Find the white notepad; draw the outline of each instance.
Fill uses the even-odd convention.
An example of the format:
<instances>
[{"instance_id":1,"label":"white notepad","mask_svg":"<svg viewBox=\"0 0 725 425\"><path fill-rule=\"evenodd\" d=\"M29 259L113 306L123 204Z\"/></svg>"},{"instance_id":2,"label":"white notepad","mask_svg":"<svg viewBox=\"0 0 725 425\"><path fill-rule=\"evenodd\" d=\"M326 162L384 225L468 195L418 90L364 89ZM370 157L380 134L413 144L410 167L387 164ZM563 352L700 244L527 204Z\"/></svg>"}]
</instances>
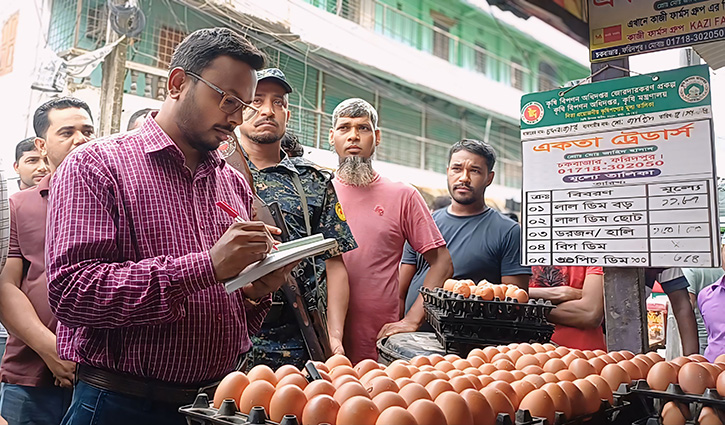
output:
<instances>
[{"instance_id":1,"label":"white notepad","mask_svg":"<svg viewBox=\"0 0 725 425\"><path fill-rule=\"evenodd\" d=\"M293 262L300 260L304 258L321 254L330 249L335 247L336 239L325 238L319 234L280 244L277 251L273 251L264 259L248 266L236 277L226 282L225 287L228 294L249 283L253 282L268 274Z\"/></svg>"}]
</instances>

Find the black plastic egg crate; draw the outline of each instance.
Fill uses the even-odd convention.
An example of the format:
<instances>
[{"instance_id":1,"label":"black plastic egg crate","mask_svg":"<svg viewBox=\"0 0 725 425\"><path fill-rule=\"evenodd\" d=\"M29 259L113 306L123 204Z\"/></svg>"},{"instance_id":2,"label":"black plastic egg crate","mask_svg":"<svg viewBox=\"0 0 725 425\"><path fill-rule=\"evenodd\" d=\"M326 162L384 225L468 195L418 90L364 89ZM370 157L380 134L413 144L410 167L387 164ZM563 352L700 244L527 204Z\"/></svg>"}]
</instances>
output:
<instances>
[{"instance_id":1,"label":"black plastic egg crate","mask_svg":"<svg viewBox=\"0 0 725 425\"><path fill-rule=\"evenodd\" d=\"M691 413L692 418L685 423L691 425L699 425L698 418L703 407L707 406L713 408L719 412L722 418L725 418L725 401L717 392L714 388L709 388L701 395L688 394L684 392L678 384L670 384L666 391L651 390L646 381L647 380L639 380L627 389L640 398L645 409L646 416L635 423L635 425L658 425L662 424L660 417L663 407L667 402L672 401L686 405Z\"/></svg>"}]
</instances>

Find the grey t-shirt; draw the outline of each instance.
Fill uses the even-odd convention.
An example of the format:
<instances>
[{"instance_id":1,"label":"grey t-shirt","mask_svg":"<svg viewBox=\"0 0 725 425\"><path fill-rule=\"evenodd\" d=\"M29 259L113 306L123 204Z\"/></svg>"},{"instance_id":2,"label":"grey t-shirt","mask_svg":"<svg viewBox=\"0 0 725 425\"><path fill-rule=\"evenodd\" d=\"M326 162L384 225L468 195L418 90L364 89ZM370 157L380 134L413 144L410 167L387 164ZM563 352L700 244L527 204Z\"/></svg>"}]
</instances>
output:
<instances>
[{"instance_id":1,"label":"grey t-shirt","mask_svg":"<svg viewBox=\"0 0 725 425\"><path fill-rule=\"evenodd\" d=\"M471 279L476 282L485 279L492 283L500 283L503 276L531 274L531 267L521 266L521 253L520 249L521 237L519 224L490 208L483 213L473 216L456 216L450 213L446 207L434 212L432 216L444 239L451 256L454 268L453 277L457 279ZM422 285L430 266L423 257L406 244L401 263L416 265L416 271L406 297L406 313L417 298L419 289Z\"/></svg>"}]
</instances>

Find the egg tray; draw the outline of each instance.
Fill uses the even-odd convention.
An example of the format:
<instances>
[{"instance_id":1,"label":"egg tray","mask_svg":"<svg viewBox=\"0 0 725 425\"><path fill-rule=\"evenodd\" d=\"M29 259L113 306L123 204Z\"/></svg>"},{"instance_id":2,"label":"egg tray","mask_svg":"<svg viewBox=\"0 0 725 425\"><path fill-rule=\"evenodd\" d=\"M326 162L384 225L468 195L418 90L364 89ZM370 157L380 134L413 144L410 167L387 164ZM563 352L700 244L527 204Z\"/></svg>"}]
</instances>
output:
<instances>
[{"instance_id":1,"label":"egg tray","mask_svg":"<svg viewBox=\"0 0 725 425\"><path fill-rule=\"evenodd\" d=\"M446 312L452 316L469 319L508 320L523 324L548 324L547 317L551 310L555 307L550 301L538 300L531 300L527 303L519 303L510 298L502 301L496 298L492 301L485 301L481 297L473 295L467 298L461 294L457 294L440 288L431 289L423 287L420 291L425 305L431 306Z\"/></svg>"},{"instance_id":2,"label":"egg tray","mask_svg":"<svg viewBox=\"0 0 725 425\"><path fill-rule=\"evenodd\" d=\"M235 401L231 399L224 400L219 408L212 407L206 394L202 393L198 394L193 404L179 408L179 412L185 417L188 425L296 425L300 425L295 415L286 415L280 423L275 422L268 420L266 412L263 407L254 407L248 415L239 412Z\"/></svg>"},{"instance_id":3,"label":"egg tray","mask_svg":"<svg viewBox=\"0 0 725 425\"><path fill-rule=\"evenodd\" d=\"M688 405L690 411L694 418L698 417L702 408L706 406L712 407L721 412L725 412L725 402L714 388L709 388L701 395L686 394L678 384L670 384L666 391L651 390L646 380L638 380L628 389L634 394L642 398L650 420L654 420L654 423L658 423L662 409L667 402L672 401ZM687 422L690 424L697 424L695 420ZM651 422L642 422L649 425Z\"/></svg>"}]
</instances>

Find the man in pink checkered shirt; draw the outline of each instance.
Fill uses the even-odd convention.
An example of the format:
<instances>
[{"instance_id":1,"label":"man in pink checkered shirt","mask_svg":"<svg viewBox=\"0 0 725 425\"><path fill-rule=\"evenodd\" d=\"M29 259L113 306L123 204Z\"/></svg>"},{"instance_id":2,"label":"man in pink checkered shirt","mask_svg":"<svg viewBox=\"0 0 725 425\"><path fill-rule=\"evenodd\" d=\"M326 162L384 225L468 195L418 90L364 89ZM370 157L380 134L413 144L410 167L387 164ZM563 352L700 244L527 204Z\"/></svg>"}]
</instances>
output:
<instances>
[{"instance_id":1,"label":"man in pink checkered shirt","mask_svg":"<svg viewBox=\"0 0 725 425\"><path fill-rule=\"evenodd\" d=\"M230 136L234 128L257 113L250 104L256 88L256 71L264 66L263 54L242 37L227 28L196 30L178 46L171 61L166 98L160 111L136 130L102 139L77 150L64 161L53 181L48 223L46 261L51 309L59 320L58 349L61 358L75 361L79 364L73 402L62 424L185 424L177 409L192 402L198 389L212 384L237 367L239 358L252 347L249 336L257 331L270 305L270 293L278 289L292 266L274 272L228 296L221 282L238 274L246 266L265 257L272 247L271 231L261 222L251 222L251 193L247 181L221 158L215 149ZM224 200L239 212L244 222L237 223L214 204Z\"/></svg>"}]
</instances>

